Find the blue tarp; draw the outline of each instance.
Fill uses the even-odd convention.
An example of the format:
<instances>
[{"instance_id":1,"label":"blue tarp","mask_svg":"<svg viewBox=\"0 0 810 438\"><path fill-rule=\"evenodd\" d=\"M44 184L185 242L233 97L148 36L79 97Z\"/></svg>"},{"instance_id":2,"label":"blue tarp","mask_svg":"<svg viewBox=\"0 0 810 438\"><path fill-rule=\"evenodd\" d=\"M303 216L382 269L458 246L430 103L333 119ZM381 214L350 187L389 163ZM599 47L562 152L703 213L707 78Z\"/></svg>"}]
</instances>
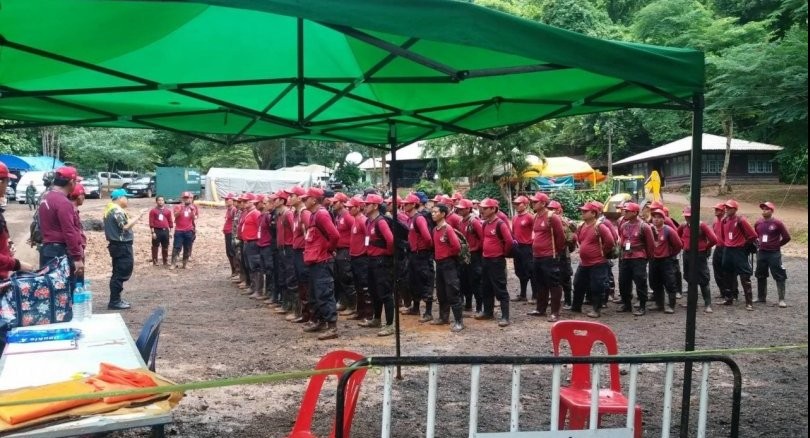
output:
<instances>
[{"instance_id":1,"label":"blue tarp","mask_svg":"<svg viewBox=\"0 0 810 438\"><path fill-rule=\"evenodd\" d=\"M52 157L42 156L20 156L9 154L0 154L0 162L3 162L10 170L29 171L46 171L55 169L64 165L65 164L61 161Z\"/></svg>"},{"instance_id":2,"label":"blue tarp","mask_svg":"<svg viewBox=\"0 0 810 438\"><path fill-rule=\"evenodd\" d=\"M534 178L540 189L541 190L551 190L563 188L569 188L574 189L575 187L573 174L568 176L548 177L538 177Z\"/></svg>"}]
</instances>

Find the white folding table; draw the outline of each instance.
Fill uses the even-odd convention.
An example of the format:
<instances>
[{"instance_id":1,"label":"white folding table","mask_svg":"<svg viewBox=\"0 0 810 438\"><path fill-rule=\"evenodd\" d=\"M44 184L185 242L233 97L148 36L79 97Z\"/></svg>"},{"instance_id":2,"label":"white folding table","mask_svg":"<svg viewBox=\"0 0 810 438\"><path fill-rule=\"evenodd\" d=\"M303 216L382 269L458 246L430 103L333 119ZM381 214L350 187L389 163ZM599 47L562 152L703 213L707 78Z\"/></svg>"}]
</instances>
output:
<instances>
[{"instance_id":1,"label":"white folding table","mask_svg":"<svg viewBox=\"0 0 810 438\"><path fill-rule=\"evenodd\" d=\"M16 330L31 330L57 328L76 328L82 330L82 335L78 342L78 348L70 350L4 355L0 359L0 390L7 390L53 383L69 380L79 373L98 374L100 362L105 362L127 369L142 368L146 366L122 317L117 312L108 314L97 314L82 322L72 322L22 328ZM153 426L156 435L162 435L162 426L172 422L172 414L157 410L153 413L149 413L147 408L147 412L121 415L94 415L74 420L39 427L7 435L7 437L46 437L53 438L106 432L131 428Z\"/></svg>"}]
</instances>

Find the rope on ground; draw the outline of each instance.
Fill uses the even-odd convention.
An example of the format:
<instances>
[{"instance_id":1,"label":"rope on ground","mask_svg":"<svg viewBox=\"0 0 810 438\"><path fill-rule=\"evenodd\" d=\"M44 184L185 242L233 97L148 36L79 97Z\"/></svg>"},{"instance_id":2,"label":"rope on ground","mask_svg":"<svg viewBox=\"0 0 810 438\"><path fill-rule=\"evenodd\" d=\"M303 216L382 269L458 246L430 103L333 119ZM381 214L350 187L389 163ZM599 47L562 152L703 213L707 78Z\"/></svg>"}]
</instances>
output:
<instances>
[{"instance_id":1,"label":"rope on ground","mask_svg":"<svg viewBox=\"0 0 810 438\"><path fill-rule=\"evenodd\" d=\"M0 407L85 399L100 399L106 397L114 397L127 395L151 395L185 391L257 384L274 383L283 381L307 378L318 375L324 375L341 374L349 370L374 369L373 358L369 357L367 365L315 370L303 370L280 373L265 374L199 381L190 383L126 390L99 392L94 393L32 399L9 402L0 402ZM633 355L622 355L623 358L658 356L682 356L699 358L701 356L758 353L772 353L798 350L807 351L808 344L779 346L735 348L729 349L713 349L689 351L676 351L649 353Z\"/></svg>"}]
</instances>

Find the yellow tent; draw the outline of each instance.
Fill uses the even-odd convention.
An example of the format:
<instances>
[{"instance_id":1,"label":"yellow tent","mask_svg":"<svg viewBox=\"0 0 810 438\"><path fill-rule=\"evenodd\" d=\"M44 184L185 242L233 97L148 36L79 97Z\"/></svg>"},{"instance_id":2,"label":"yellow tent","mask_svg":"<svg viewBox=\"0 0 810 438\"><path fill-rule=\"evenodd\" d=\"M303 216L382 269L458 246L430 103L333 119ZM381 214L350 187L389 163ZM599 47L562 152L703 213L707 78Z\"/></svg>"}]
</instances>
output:
<instances>
[{"instance_id":1,"label":"yellow tent","mask_svg":"<svg viewBox=\"0 0 810 438\"><path fill-rule=\"evenodd\" d=\"M586 162L567 157L548 157L543 161L529 167L522 175L524 178L549 177L572 175L578 180L591 179L595 188L597 181L597 172Z\"/></svg>"}]
</instances>

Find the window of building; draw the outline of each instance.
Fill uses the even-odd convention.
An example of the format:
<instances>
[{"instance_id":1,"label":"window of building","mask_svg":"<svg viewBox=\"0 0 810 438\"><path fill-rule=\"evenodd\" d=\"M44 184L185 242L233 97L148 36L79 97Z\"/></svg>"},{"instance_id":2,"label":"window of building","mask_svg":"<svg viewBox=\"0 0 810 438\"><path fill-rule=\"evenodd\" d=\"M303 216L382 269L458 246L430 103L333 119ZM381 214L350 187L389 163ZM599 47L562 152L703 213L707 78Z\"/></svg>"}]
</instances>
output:
<instances>
[{"instance_id":1,"label":"window of building","mask_svg":"<svg viewBox=\"0 0 810 438\"><path fill-rule=\"evenodd\" d=\"M772 161L763 158L758 156L750 156L748 160L748 174L769 174L773 173Z\"/></svg>"},{"instance_id":2,"label":"window of building","mask_svg":"<svg viewBox=\"0 0 810 438\"><path fill-rule=\"evenodd\" d=\"M724 154L704 154L702 158L702 174L719 174L722 169L724 157Z\"/></svg>"},{"instance_id":3,"label":"window of building","mask_svg":"<svg viewBox=\"0 0 810 438\"><path fill-rule=\"evenodd\" d=\"M671 158L669 161L670 163L670 172L671 176L685 176L689 175L690 163L689 156L688 154Z\"/></svg>"}]
</instances>

